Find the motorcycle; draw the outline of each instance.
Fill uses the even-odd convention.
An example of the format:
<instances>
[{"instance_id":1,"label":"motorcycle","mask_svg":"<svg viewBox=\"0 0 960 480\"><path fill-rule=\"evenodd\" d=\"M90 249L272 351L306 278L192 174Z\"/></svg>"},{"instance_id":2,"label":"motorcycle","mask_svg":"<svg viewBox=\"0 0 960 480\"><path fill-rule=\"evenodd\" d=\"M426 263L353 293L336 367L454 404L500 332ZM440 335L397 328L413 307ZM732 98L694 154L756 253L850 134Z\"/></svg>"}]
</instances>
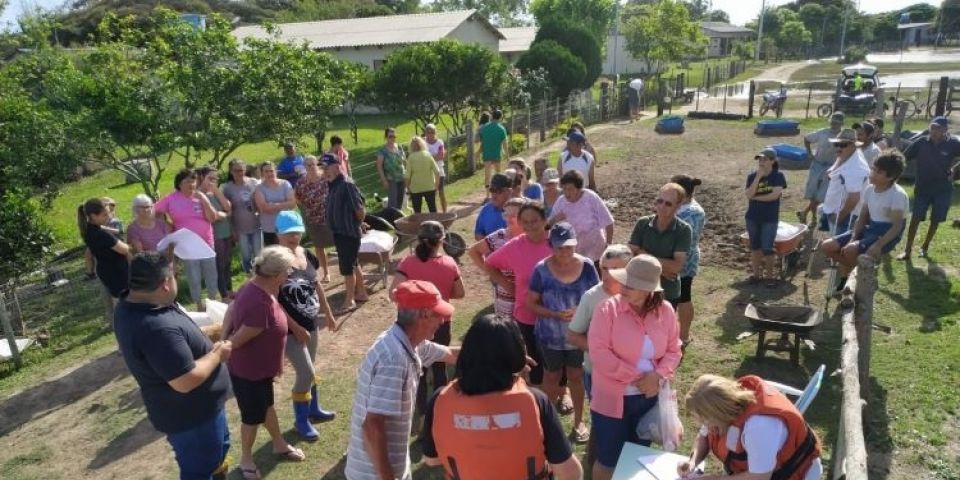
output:
<instances>
[{"instance_id":1,"label":"motorcycle","mask_svg":"<svg viewBox=\"0 0 960 480\"><path fill-rule=\"evenodd\" d=\"M763 117L769 110L775 111L778 117L782 114L782 110L787 98L786 90L782 89L778 92L767 92L763 94L763 102L759 109L759 114Z\"/></svg>"}]
</instances>

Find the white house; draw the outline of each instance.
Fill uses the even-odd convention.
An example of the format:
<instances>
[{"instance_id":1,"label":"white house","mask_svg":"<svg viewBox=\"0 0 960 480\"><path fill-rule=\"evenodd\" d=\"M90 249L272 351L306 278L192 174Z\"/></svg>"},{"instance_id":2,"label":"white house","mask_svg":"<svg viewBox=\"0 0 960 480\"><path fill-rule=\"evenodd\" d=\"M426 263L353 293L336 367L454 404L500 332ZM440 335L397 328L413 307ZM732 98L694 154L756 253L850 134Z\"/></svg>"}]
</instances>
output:
<instances>
[{"instance_id":1,"label":"white house","mask_svg":"<svg viewBox=\"0 0 960 480\"><path fill-rule=\"evenodd\" d=\"M505 39L500 42L499 49L501 56L510 63L515 63L522 54L529 50L530 46L536 37L537 27L516 27L512 28L500 28L499 30Z\"/></svg>"},{"instance_id":2,"label":"white house","mask_svg":"<svg viewBox=\"0 0 960 480\"><path fill-rule=\"evenodd\" d=\"M897 25L903 47L908 47L933 44L936 37L936 24L929 22L921 22L919 23L902 23Z\"/></svg>"},{"instance_id":3,"label":"white house","mask_svg":"<svg viewBox=\"0 0 960 480\"><path fill-rule=\"evenodd\" d=\"M306 42L311 48L329 53L335 57L360 63L374 69L379 68L388 54L399 47L412 44L430 42L448 38L465 43L482 45L495 52L500 52L500 43L505 37L474 9L450 12L372 17L281 24L277 25L277 36L273 37L261 26L245 26L235 29L232 33L239 40L249 37L268 39L272 38L295 43Z\"/></svg>"}]
</instances>

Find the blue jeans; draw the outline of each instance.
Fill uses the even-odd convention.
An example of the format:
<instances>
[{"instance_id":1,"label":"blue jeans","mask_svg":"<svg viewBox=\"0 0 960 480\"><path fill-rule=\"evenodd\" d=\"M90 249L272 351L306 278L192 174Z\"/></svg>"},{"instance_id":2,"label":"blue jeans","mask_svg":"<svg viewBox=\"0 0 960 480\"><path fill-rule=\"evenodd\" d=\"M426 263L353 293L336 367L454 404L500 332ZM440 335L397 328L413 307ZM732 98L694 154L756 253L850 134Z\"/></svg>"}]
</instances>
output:
<instances>
[{"instance_id":1,"label":"blue jeans","mask_svg":"<svg viewBox=\"0 0 960 480\"><path fill-rule=\"evenodd\" d=\"M252 261L255 256L258 255L262 247L262 240L260 231L249 233L238 233L239 247L242 267L245 273L251 273L252 269Z\"/></svg>"},{"instance_id":2,"label":"blue jeans","mask_svg":"<svg viewBox=\"0 0 960 480\"><path fill-rule=\"evenodd\" d=\"M592 436L596 442L596 460L603 466L612 470L616 465L624 444L628 441L648 446L650 441L641 441L637 436L637 426L641 418L652 408L656 408L658 397L656 396L649 398L643 395L627 395L623 397L624 405L622 418L615 418L603 415L591 410Z\"/></svg>"},{"instance_id":3,"label":"blue jeans","mask_svg":"<svg viewBox=\"0 0 960 480\"><path fill-rule=\"evenodd\" d=\"M185 260L183 261L187 275L191 298L193 302L199 304L201 300L201 279L207 290L209 299L216 299L218 292L218 284L217 261L215 257L206 259L194 260Z\"/></svg>"},{"instance_id":4,"label":"blue jeans","mask_svg":"<svg viewBox=\"0 0 960 480\"><path fill-rule=\"evenodd\" d=\"M588 371L584 368L583 380L586 396L588 400L592 400L592 395L591 391L592 387L592 372Z\"/></svg>"},{"instance_id":5,"label":"blue jeans","mask_svg":"<svg viewBox=\"0 0 960 480\"><path fill-rule=\"evenodd\" d=\"M774 247L778 226L778 222L759 222L747 219L746 223L750 244L751 250L762 250L764 255L771 255L775 253Z\"/></svg>"},{"instance_id":6,"label":"blue jeans","mask_svg":"<svg viewBox=\"0 0 960 480\"><path fill-rule=\"evenodd\" d=\"M230 436L224 410L222 406L219 411L210 419L191 429L167 435L167 439L173 448L180 473L180 480L209 480L224 461L230 446Z\"/></svg>"}]
</instances>

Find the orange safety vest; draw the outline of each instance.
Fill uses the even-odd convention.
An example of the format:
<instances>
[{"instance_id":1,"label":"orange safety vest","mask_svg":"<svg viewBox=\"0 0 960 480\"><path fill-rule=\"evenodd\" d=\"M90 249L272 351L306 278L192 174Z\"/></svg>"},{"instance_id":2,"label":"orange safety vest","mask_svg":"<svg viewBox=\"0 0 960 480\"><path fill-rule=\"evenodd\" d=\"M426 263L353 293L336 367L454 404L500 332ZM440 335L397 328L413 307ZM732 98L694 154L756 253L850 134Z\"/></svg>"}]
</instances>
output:
<instances>
[{"instance_id":1,"label":"orange safety vest","mask_svg":"<svg viewBox=\"0 0 960 480\"><path fill-rule=\"evenodd\" d=\"M738 379L739 384L754 393L756 402L749 405L744 412L739 415L729 428L736 427L741 433L748 418L753 415L763 415L774 416L785 422L789 434L782 449L778 452L776 466L770 480L802 480L813 461L820 456L821 448L819 439L803 418L801 414L790 400L775 388L768 386L761 378L754 375L748 375ZM748 471L747 455L739 434L735 450L728 450L726 442L726 433L718 434L711 432L708 436L708 441L712 451L717 458L723 461L726 472L730 475Z\"/></svg>"},{"instance_id":2,"label":"orange safety vest","mask_svg":"<svg viewBox=\"0 0 960 480\"><path fill-rule=\"evenodd\" d=\"M470 396L460 393L456 379L445 386L435 400L433 414L432 432L439 459L445 470L447 478L453 480L489 479L516 480L535 480L549 477L545 458L543 430L540 421L540 411L536 399L523 379L518 378L510 390Z\"/></svg>"}]
</instances>

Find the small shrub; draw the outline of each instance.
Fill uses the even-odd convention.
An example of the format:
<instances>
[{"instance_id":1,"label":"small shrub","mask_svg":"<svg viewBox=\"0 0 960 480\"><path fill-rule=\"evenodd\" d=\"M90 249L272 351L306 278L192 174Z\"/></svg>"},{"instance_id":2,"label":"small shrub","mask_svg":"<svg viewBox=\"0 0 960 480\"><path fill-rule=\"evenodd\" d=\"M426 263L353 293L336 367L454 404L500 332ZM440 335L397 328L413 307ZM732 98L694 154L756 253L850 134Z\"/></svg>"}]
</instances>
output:
<instances>
[{"instance_id":1,"label":"small shrub","mask_svg":"<svg viewBox=\"0 0 960 480\"><path fill-rule=\"evenodd\" d=\"M553 138L561 137L565 136L570 129L573 123L577 121L577 116L572 116L564 119L553 128L550 133L550 137Z\"/></svg>"},{"instance_id":2,"label":"small shrub","mask_svg":"<svg viewBox=\"0 0 960 480\"><path fill-rule=\"evenodd\" d=\"M852 46L847 48L844 52L843 58L841 59L843 64L851 64L860 62L865 61L869 50L862 46Z\"/></svg>"},{"instance_id":3,"label":"small shrub","mask_svg":"<svg viewBox=\"0 0 960 480\"><path fill-rule=\"evenodd\" d=\"M471 172L467 159L467 151L465 146L459 146L450 150L447 156L445 168L446 166L448 181L452 181L461 178L469 177L473 172Z\"/></svg>"},{"instance_id":4,"label":"small shrub","mask_svg":"<svg viewBox=\"0 0 960 480\"><path fill-rule=\"evenodd\" d=\"M510 152L515 155L519 152L524 152L527 148L527 138L525 134L519 133L515 133L510 136Z\"/></svg>"}]
</instances>

